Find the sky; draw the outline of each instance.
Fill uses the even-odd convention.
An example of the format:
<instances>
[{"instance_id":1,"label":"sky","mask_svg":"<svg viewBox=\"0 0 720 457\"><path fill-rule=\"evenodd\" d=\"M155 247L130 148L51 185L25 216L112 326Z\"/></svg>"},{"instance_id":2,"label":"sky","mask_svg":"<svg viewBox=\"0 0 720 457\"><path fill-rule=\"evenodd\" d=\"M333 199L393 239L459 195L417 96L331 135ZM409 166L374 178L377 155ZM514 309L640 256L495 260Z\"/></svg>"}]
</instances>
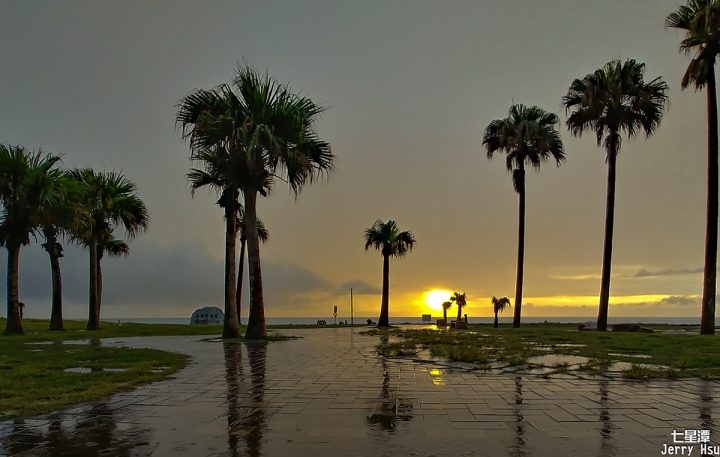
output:
<instances>
[{"instance_id":1,"label":"sky","mask_svg":"<svg viewBox=\"0 0 720 457\"><path fill-rule=\"evenodd\" d=\"M524 316L596 316L600 278L607 171L604 152L592 134L576 139L567 131L561 101L571 82L617 58L645 61L647 81L661 75L670 86L671 105L656 135L625 140L618 159L615 227L610 316L699 316L704 242L706 133L705 93L679 89L689 58L677 50L682 34L664 27L664 17L680 5L680 0L491 0L474 2L410 0L348 2L324 1L251 1L57 2L0 0L0 141L63 155L63 166L120 171L136 183L152 217L149 230L131 241L129 258L104 259L103 317L188 317L196 307L223 305L224 226L216 195L201 191L192 197L185 177L190 165L188 147L173 123L179 101L193 90L230 82L239 64L248 63L327 108L317 122L318 135L329 142L336 157L336 173L294 195L279 181L271 197L259 200L258 211L271 236L261 250L267 316L329 316L336 304L341 316L348 314L350 286L355 290L355 316L379 314L382 255L363 249L363 231L378 219L394 219L402 230L411 230L419 242L412 254L390 264L390 313L396 316L415 316L432 311L426 296L435 290L467 292L469 316L490 316L490 296L514 297L518 201L501 155L489 161L481 145L483 130L492 120L506 117L512 103L540 106L559 115L567 159L560 168L549 162L527 176ZM50 317L50 266L39 239L20 251L20 295L29 317ZM87 316L88 253L68 243L62 260L66 317ZM0 252L0 288L5 289L6 254Z\"/></svg>"}]
</instances>

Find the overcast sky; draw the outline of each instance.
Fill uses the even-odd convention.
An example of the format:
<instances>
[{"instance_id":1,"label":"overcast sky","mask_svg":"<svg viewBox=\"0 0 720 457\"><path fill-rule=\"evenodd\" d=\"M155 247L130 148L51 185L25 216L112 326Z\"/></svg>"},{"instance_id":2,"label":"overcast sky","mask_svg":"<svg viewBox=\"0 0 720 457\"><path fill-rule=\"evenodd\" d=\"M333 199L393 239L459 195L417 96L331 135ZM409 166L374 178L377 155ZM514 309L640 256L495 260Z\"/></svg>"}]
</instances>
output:
<instances>
[{"instance_id":1,"label":"overcast sky","mask_svg":"<svg viewBox=\"0 0 720 457\"><path fill-rule=\"evenodd\" d=\"M671 87L671 105L656 136L624 141L618 163L611 316L699 316L704 239L706 126L704 92L681 91L679 82L690 59L677 51L682 34L664 28L664 16L678 8L680 0L655 0L395 1L255 1L53 2L0 0L0 141L63 155L64 166L119 170L136 182L152 218L149 230L132 241L129 259L104 259L103 317L187 317L197 306L222 305L224 226L215 196L201 191L191 198L185 175L190 165L188 148L173 125L177 102L192 90L230 82L239 62L246 61L328 108L317 123L318 134L332 144L337 170L328 181L305 188L297 200L280 181L272 197L259 201L258 212L270 232L270 242L262 247L267 316L327 316L333 304L347 307L349 286L359 292L356 315L377 315L382 262L379 253L363 251L363 230L377 219L395 219L402 230L412 230L419 244L407 258L391 261L391 314L418 316L424 293L434 289L467 291L471 316L489 315L489 295L514 295L518 200L501 156L488 162L481 144L483 130L491 120L505 117L512 102L540 106L567 119L560 103L570 83L615 58L634 58L647 64L646 80L662 75ZM549 163L527 177L525 312L526 316L595 315L599 288L607 171L604 152L591 135L574 139L562 126L567 160L559 169ZM49 317L50 275L48 256L34 243L21 251L20 293L28 316ZM67 316L86 316L88 264L87 253L69 246L62 262ZM5 289L6 253L0 254L0 286Z\"/></svg>"}]
</instances>

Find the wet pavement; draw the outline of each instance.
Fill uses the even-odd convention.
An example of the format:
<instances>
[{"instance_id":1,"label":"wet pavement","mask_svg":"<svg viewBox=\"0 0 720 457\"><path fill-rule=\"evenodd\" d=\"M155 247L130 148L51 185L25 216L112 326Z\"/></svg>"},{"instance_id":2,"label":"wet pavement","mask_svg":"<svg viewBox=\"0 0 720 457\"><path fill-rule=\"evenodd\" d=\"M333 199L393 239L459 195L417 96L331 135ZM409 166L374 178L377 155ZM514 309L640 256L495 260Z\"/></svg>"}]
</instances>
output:
<instances>
[{"instance_id":1,"label":"wet pavement","mask_svg":"<svg viewBox=\"0 0 720 457\"><path fill-rule=\"evenodd\" d=\"M186 352L194 357L193 363L170 379L94 403L29 419L0 422L0 456L264 456L591 456L660 455L666 445L694 445L693 455L701 455L700 443L680 444L686 430L709 430L711 443L720 441L720 383L698 380L636 382L604 379L589 380L493 374L448 368L444 366L381 359L372 352L380 337L360 335L358 329L282 330L303 339L265 344L227 344L200 341L200 337L162 337L103 340L103 343Z\"/></svg>"}]
</instances>

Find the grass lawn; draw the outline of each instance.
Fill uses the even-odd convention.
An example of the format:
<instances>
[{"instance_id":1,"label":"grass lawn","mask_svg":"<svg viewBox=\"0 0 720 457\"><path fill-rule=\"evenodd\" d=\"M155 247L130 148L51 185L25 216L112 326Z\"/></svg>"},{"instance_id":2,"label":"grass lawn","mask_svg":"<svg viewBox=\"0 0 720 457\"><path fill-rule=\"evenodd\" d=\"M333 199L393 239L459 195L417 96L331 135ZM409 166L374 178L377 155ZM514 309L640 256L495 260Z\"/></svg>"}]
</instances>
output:
<instances>
[{"instance_id":1,"label":"grass lawn","mask_svg":"<svg viewBox=\"0 0 720 457\"><path fill-rule=\"evenodd\" d=\"M551 354L586 357L588 361L573 367L579 371L591 374L602 374L613 362L626 362L627 368L621 370L624 377L636 379L693 377L720 378L720 338L696 335L663 335L662 330L698 330L694 327L646 325L656 331L652 333L580 332L574 324L527 324L518 329L512 329L508 324L494 330L490 324L473 325L467 330L392 329L383 331L373 330L367 333L397 337L377 345L378 354L389 356L410 356L426 349L432 355L455 361L472 363L483 369L500 366L554 367L559 374L568 370L568 364L543 365L542 359L536 359L528 366L528 358Z\"/></svg>"},{"instance_id":2,"label":"grass lawn","mask_svg":"<svg viewBox=\"0 0 720 457\"><path fill-rule=\"evenodd\" d=\"M189 357L183 354L154 350L104 347L99 344L99 338L143 336L200 335L220 336L223 325L190 325L118 323L101 322L101 330L90 332L85 330L86 323L78 321L65 321L66 332L48 332L49 320L23 319L23 325L26 335L0 336L0 418L30 415L55 410L75 404L102 398L117 392L130 390L139 386L168 378L189 363ZM89 372L64 372L69 368L79 368ZM5 328L6 320L0 318L0 331ZM78 344L68 344L73 340L88 340ZM270 340L284 339L275 334ZM50 342L50 344L31 344L39 342ZM109 372L103 369L116 369Z\"/></svg>"}]
</instances>

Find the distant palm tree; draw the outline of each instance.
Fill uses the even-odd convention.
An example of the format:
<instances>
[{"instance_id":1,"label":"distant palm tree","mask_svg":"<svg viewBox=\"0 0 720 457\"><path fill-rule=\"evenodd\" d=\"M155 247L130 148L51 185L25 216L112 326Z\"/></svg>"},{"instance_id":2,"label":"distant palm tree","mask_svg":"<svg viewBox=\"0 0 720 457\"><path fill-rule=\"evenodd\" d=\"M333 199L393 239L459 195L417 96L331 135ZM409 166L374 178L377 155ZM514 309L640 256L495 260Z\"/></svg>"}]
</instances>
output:
<instances>
[{"instance_id":1,"label":"distant palm tree","mask_svg":"<svg viewBox=\"0 0 720 457\"><path fill-rule=\"evenodd\" d=\"M513 328L520 327L524 268L525 222L525 164L532 166L536 171L540 170L541 163L549 159L554 159L558 167L565 159L562 140L556 126L559 122L557 115L545 111L537 106L528 107L518 104L511 107L507 118L492 121L485 130L483 144L487 151L487 157L491 160L495 152L501 151L506 153L506 167L512 174L513 186L519 197L519 218L517 267L515 301Z\"/></svg>"},{"instance_id":2,"label":"distant palm tree","mask_svg":"<svg viewBox=\"0 0 720 457\"><path fill-rule=\"evenodd\" d=\"M64 325L62 311L62 279L59 259L63 257L63 246L57 239L62 236L71 235L78 230L83 210L82 205L82 188L79 183L66 173L61 173L53 177L60 192L59 197L54 203L41 207L39 213L39 226L45 240L42 246L49 256L51 266L52 288L52 303L49 331L64 331Z\"/></svg>"},{"instance_id":3,"label":"distant palm tree","mask_svg":"<svg viewBox=\"0 0 720 457\"><path fill-rule=\"evenodd\" d=\"M510 300L506 297L498 298L494 296L490 299L493 306L494 314L495 318L494 319L494 329L499 327L498 317L498 313L500 313L506 308L511 306Z\"/></svg>"},{"instance_id":4,"label":"distant palm tree","mask_svg":"<svg viewBox=\"0 0 720 457\"><path fill-rule=\"evenodd\" d=\"M451 306L452 308L452 302L450 301L446 301L442 303L443 314L443 318L447 323L447 311Z\"/></svg>"},{"instance_id":5,"label":"distant palm tree","mask_svg":"<svg viewBox=\"0 0 720 457\"><path fill-rule=\"evenodd\" d=\"M562 100L567 111L571 113L567 120L567 126L574 136L581 136L587 129L595 132L598 146L603 144L607 154L608 173L604 246L600 296L597 325L597 330L606 332L609 303L616 174L616 161L620 148L623 133L629 137L635 137L642 129L647 137L651 136L658 128L667 105L669 88L660 76L649 82L644 82L645 65L629 58L625 63L615 59L594 72L572 82L567 95Z\"/></svg>"},{"instance_id":6,"label":"distant palm tree","mask_svg":"<svg viewBox=\"0 0 720 457\"><path fill-rule=\"evenodd\" d=\"M237 283L236 302L238 324L241 325L241 309L242 287L245 254L247 238L244 217L245 215L244 208L240 207L238 214L237 226L240 237L241 244ZM259 240L264 244L269 240L269 233L261 219L257 217L257 232Z\"/></svg>"},{"instance_id":7,"label":"distant palm tree","mask_svg":"<svg viewBox=\"0 0 720 457\"><path fill-rule=\"evenodd\" d=\"M257 195L266 183L281 174L296 194L306 185L333 169L333 157L328 143L319 138L314 131L315 119L325 110L306 97L293 94L289 88L266 75L262 76L249 67L239 68L232 85L222 85L210 90L195 90L181 101L176 118L184 137L189 139L191 152L194 156L204 150L221 147L224 164L220 167L224 180L223 191L226 214L225 309L236 308L235 254L236 222L239 193L243 193L247 230L247 246L250 280L250 313L245 339L255 339L267 337L257 226ZM223 336L233 336L224 330Z\"/></svg>"},{"instance_id":8,"label":"distant palm tree","mask_svg":"<svg viewBox=\"0 0 720 457\"><path fill-rule=\"evenodd\" d=\"M378 219L373 226L365 230L365 248L366 252L371 246L380 251L383 257L383 279L382 298L380 315L378 321L378 327L384 327L389 326L389 261L390 257L402 258L415 247L416 240L410 231L400 231L394 220L390 220L386 223Z\"/></svg>"},{"instance_id":9,"label":"distant palm tree","mask_svg":"<svg viewBox=\"0 0 720 457\"><path fill-rule=\"evenodd\" d=\"M708 170L705 253L700 334L714 335L715 320L718 234L718 119L717 86L715 72L715 65L720 49L720 0L691 0L677 11L667 16L665 26L685 31L687 36L681 41L680 50L694 55L681 82L682 90L693 84L696 90L706 88L708 129L707 154Z\"/></svg>"},{"instance_id":10,"label":"distant palm tree","mask_svg":"<svg viewBox=\"0 0 720 457\"><path fill-rule=\"evenodd\" d=\"M62 191L58 183L58 177L62 174L55 166L60 160L60 156L27 150L23 146L0 145L0 201L2 205L2 212L0 216L0 245L6 248L8 252L7 283L7 320L5 334L25 334L21 322L18 281L20 248L29 243L30 237L38 231L40 220L40 209L55 204L62 199Z\"/></svg>"},{"instance_id":11,"label":"distant palm tree","mask_svg":"<svg viewBox=\"0 0 720 457\"><path fill-rule=\"evenodd\" d=\"M462 320L462 309L467 305L466 296L465 292L461 294L454 292L449 301L456 303L458 310L458 315L457 319L458 321Z\"/></svg>"},{"instance_id":12,"label":"distant palm tree","mask_svg":"<svg viewBox=\"0 0 720 457\"><path fill-rule=\"evenodd\" d=\"M113 229L122 227L128 237L134 237L142 230L147 230L149 218L145 205L137 195L137 186L118 172L97 172L88 168L71 170L70 175L84 186L86 216L75 237L82 245L88 248L90 261L89 314L87 330L98 330L100 326L100 310L102 287L100 260L104 253L123 254L123 243L113 239Z\"/></svg>"}]
</instances>

